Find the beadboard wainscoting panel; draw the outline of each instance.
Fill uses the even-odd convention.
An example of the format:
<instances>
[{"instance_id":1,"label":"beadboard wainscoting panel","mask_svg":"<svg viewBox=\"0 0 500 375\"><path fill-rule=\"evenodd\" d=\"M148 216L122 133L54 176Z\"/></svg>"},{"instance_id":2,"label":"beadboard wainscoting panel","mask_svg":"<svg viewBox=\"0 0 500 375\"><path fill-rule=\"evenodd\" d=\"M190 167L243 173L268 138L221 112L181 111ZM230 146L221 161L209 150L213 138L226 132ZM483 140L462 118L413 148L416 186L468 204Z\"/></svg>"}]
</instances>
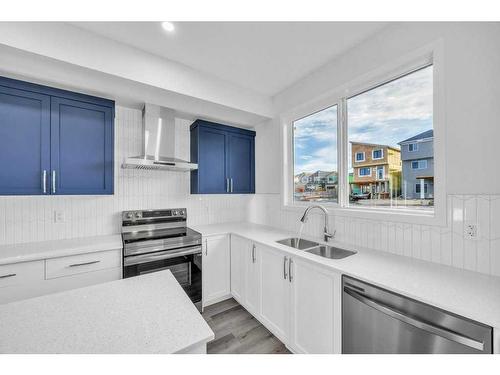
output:
<instances>
[{"instance_id":1,"label":"beadboard wainscoting panel","mask_svg":"<svg viewBox=\"0 0 500 375\"><path fill-rule=\"evenodd\" d=\"M115 195L109 196L0 196L0 244L12 244L38 241L84 237L119 233L121 225L121 211L126 210L178 207L186 207L188 211L188 225L197 225L215 223L244 221L248 219L247 215L251 197L244 195L224 195L218 196L198 195L194 196L190 195L190 185L189 173L183 172L122 169L121 164L126 157L137 156L142 153L142 115L140 110L117 106L115 122ZM189 160L189 126L192 121L176 118L176 151L180 157ZM55 211L61 212L64 218L63 222L55 223Z\"/></svg>"},{"instance_id":2,"label":"beadboard wainscoting panel","mask_svg":"<svg viewBox=\"0 0 500 375\"><path fill-rule=\"evenodd\" d=\"M330 215L330 231L336 230L336 238L341 242L366 247L423 260L492 275L500 275L500 195L449 195L447 199L447 226L437 226L410 224L398 222L387 222L349 216ZM251 201L250 218L252 222L276 227L298 233L300 226L300 219L302 212L281 207L281 198L279 194L256 194ZM313 213L303 228L303 234L318 239L322 239L323 218L321 213ZM477 237L472 239L466 236L465 229L468 224L477 225Z\"/></svg>"}]
</instances>

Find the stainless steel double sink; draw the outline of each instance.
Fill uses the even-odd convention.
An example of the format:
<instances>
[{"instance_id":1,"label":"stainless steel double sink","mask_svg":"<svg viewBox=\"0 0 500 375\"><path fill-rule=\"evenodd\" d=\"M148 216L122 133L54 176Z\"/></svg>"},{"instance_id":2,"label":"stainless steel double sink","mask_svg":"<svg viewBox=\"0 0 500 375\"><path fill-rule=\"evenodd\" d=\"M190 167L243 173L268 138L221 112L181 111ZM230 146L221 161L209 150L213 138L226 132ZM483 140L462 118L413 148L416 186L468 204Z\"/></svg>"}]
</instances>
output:
<instances>
[{"instance_id":1,"label":"stainless steel double sink","mask_svg":"<svg viewBox=\"0 0 500 375\"><path fill-rule=\"evenodd\" d=\"M352 255L356 254L356 252L339 248L333 246L325 245L320 245L319 243L311 241L304 239L299 239L295 237L276 241L277 243L297 249L326 258L331 259L342 259Z\"/></svg>"}]
</instances>

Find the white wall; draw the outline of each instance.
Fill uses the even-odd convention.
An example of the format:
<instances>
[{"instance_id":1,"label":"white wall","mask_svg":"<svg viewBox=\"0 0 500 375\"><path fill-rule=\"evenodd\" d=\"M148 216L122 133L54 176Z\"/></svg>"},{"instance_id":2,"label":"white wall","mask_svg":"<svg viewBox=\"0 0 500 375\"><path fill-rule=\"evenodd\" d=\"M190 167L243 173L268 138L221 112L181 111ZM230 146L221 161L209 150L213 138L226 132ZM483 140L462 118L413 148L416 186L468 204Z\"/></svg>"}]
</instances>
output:
<instances>
[{"instance_id":1,"label":"white wall","mask_svg":"<svg viewBox=\"0 0 500 375\"><path fill-rule=\"evenodd\" d=\"M500 275L500 177L497 159L500 134L500 69L500 23L407 23L392 25L337 59L332 61L277 95L274 100L278 113L284 113L326 95L353 80L440 39L444 47L444 81L445 90L444 111L447 130L446 141L446 168L447 222L445 226L415 225L392 220L384 221L332 214L332 228L337 229L337 238L344 242L488 274ZM256 170L257 194L252 201L251 219L256 222L298 232L300 213L282 208L280 129L279 118L257 127L256 148L266 155L258 157ZM321 239L322 217L315 215L303 232ZM466 240L463 234L464 223L478 223L479 235L478 240Z\"/></svg>"},{"instance_id":2,"label":"white wall","mask_svg":"<svg viewBox=\"0 0 500 375\"><path fill-rule=\"evenodd\" d=\"M493 173L497 168L497 145L500 138L500 105L498 105L500 98L500 23L398 23L392 25L337 59L329 63L276 96L274 100L278 114L296 106L312 100L358 77L382 66L437 40L442 40L444 47L444 73L445 97L444 110L447 127L446 150L447 192L453 194L500 194L500 174Z\"/></svg>"},{"instance_id":3,"label":"white wall","mask_svg":"<svg viewBox=\"0 0 500 375\"><path fill-rule=\"evenodd\" d=\"M187 207L188 212L188 225L204 224L246 220L250 196L240 195L232 195L214 196L189 194L189 173L166 171L153 171L122 169L121 164L125 157L140 155L141 151L142 129L141 111L117 106L115 126L115 194L111 196L26 196L16 197L6 196L0 197L0 244L8 244L56 239L73 238L120 233L120 214L122 210ZM190 121L176 119L177 145L181 156L189 160L189 129ZM65 216L65 223L54 223L54 210L62 211Z\"/></svg>"}]
</instances>

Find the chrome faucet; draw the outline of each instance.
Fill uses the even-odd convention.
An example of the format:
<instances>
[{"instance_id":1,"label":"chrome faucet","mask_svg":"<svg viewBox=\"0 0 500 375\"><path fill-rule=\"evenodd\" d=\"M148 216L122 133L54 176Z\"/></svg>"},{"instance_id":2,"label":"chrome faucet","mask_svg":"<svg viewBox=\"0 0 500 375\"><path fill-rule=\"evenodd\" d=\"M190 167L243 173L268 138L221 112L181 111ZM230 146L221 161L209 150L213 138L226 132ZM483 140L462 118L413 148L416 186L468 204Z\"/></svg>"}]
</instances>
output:
<instances>
[{"instance_id":1,"label":"chrome faucet","mask_svg":"<svg viewBox=\"0 0 500 375\"><path fill-rule=\"evenodd\" d=\"M314 206L309 206L305 211L301 219L299 220L303 223L306 223L309 213L312 209L316 208L322 210L324 214L324 242L328 242L332 237L333 239L336 233L336 229L332 234L328 232L329 225L328 212L326 208L320 205L312 205Z\"/></svg>"}]
</instances>

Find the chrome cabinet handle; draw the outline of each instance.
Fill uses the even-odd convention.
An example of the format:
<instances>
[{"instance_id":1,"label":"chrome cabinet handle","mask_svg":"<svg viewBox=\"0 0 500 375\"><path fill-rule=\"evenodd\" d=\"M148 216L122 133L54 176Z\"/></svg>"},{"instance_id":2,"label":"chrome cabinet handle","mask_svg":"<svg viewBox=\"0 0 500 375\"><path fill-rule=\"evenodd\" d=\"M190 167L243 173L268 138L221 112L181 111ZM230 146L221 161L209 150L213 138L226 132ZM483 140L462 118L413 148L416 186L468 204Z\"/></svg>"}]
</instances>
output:
<instances>
[{"instance_id":1,"label":"chrome cabinet handle","mask_svg":"<svg viewBox=\"0 0 500 375\"><path fill-rule=\"evenodd\" d=\"M208 256L208 241L206 241L205 244L205 256Z\"/></svg>"},{"instance_id":2,"label":"chrome cabinet handle","mask_svg":"<svg viewBox=\"0 0 500 375\"><path fill-rule=\"evenodd\" d=\"M42 184L43 194L47 194L47 171L45 170L43 170L42 175Z\"/></svg>"},{"instance_id":3,"label":"chrome cabinet handle","mask_svg":"<svg viewBox=\"0 0 500 375\"><path fill-rule=\"evenodd\" d=\"M288 259L285 255L283 265L283 271L284 279L286 280L288 278L287 271L287 261Z\"/></svg>"},{"instance_id":4,"label":"chrome cabinet handle","mask_svg":"<svg viewBox=\"0 0 500 375\"><path fill-rule=\"evenodd\" d=\"M230 191L232 194L233 190L233 178L230 178Z\"/></svg>"},{"instance_id":5,"label":"chrome cabinet handle","mask_svg":"<svg viewBox=\"0 0 500 375\"><path fill-rule=\"evenodd\" d=\"M360 302L384 314L420 329L444 338L481 351L484 350L484 343L462 335L456 332L413 318L393 309L386 305L375 301L345 286L343 291Z\"/></svg>"},{"instance_id":6,"label":"chrome cabinet handle","mask_svg":"<svg viewBox=\"0 0 500 375\"><path fill-rule=\"evenodd\" d=\"M292 265L293 261L292 258L290 258L289 263L289 267L288 271L289 277L288 275L289 279L290 284L291 283L293 278L292 275Z\"/></svg>"},{"instance_id":7,"label":"chrome cabinet handle","mask_svg":"<svg viewBox=\"0 0 500 375\"><path fill-rule=\"evenodd\" d=\"M226 192L229 193L230 191L230 187L229 178L226 178Z\"/></svg>"},{"instance_id":8,"label":"chrome cabinet handle","mask_svg":"<svg viewBox=\"0 0 500 375\"><path fill-rule=\"evenodd\" d=\"M252 263L255 263L256 259L255 254L256 247L254 243L252 250Z\"/></svg>"},{"instance_id":9,"label":"chrome cabinet handle","mask_svg":"<svg viewBox=\"0 0 500 375\"><path fill-rule=\"evenodd\" d=\"M56 192L56 171L54 170L52 170L52 193L55 194Z\"/></svg>"},{"instance_id":10,"label":"chrome cabinet handle","mask_svg":"<svg viewBox=\"0 0 500 375\"><path fill-rule=\"evenodd\" d=\"M67 267L75 267L88 265L95 264L101 262L98 260L94 261L91 261L82 263L72 264L71 264Z\"/></svg>"},{"instance_id":11,"label":"chrome cabinet handle","mask_svg":"<svg viewBox=\"0 0 500 375\"><path fill-rule=\"evenodd\" d=\"M16 276L16 273L12 273L12 274L1 275L0 278L1 279L8 278Z\"/></svg>"}]
</instances>

